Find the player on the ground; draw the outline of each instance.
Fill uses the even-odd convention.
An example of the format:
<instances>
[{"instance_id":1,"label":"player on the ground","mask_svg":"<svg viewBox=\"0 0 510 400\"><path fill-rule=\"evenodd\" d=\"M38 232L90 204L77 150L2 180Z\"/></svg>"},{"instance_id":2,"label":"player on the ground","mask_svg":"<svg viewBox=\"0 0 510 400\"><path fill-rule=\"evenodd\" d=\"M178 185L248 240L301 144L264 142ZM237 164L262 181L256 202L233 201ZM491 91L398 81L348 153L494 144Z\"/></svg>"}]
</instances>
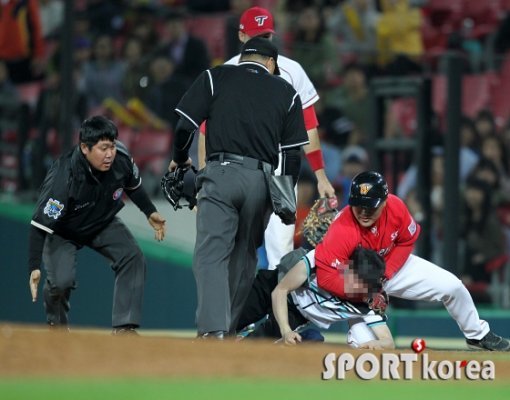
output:
<instances>
[{"instance_id":1,"label":"player on the ground","mask_svg":"<svg viewBox=\"0 0 510 400\"><path fill-rule=\"evenodd\" d=\"M313 85L300 64L279 54L278 61L280 76L290 83L298 93L301 99L305 124L310 143L302 148L317 179L317 186L320 197L335 197L335 192L325 173L324 164L317 127L318 123L314 107L319 97ZM294 248L293 242L295 225L284 225L278 216L272 214L268 225L265 231L265 244L269 269L274 269L282 257ZM244 12L240 19L239 38L242 43L246 43L249 39L255 36L262 36L272 39L272 35L275 33L274 28L273 15L267 10L260 7L252 7ZM205 167L206 155L205 145L206 137L203 123L200 130L198 149L199 168ZM226 64L239 64L239 54L226 62ZM280 167L274 173L280 174Z\"/></svg>"},{"instance_id":2,"label":"player on the ground","mask_svg":"<svg viewBox=\"0 0 510 400\"><path fill-rule=\"evenodd\" d=\"M456 322L466 338L468 347L481 350L510 351L510 342L492 332L487 322L480 319L474 303L469 292L456 276L444 269L411 253L420 232L420 227L413 219L403 201L396 196L388 193L388 187L383 175L373 171L359 173L352 181L348 205L342 209L331 225L323 240L317 247L315 253L315 260L318 286L332 294L340 295L341 279L338 266L347 261L355 248L361 246L374 250L386 260L385 281L382 288L388 295L411 300L441 301ZM363 332L359 329L355 334L357 342L364 342Z\"/></svg>"},{"instance_id":3,"label":"player on the ground","mask_svg":"<svg viewBox=\"0 0 510 400\"><path fill-rule=\"evenodd\" d=\"M302 341L300 331L311 323L320 328L327 329L335 322L348 321L350 327L349 336L349 344L355 348L377 349L394 348L393 338L387 325L385 311L387 303L386 297L381 291L381 281L384 271L384 261L373 251L359 247L354 252L349 262L343 265L338 291L342 295L333 295L317 286L314 264L314 249L307 253L295 264L296 256L305 253L303 249L295 250L282 259L276 270L260 270L258 274L240 322L241 325L258 321L267 313L267 318L247 337L281 337L286 344L296 344ZM363 337L364 342L357 342L355 338L351 338L353 329L361 323L372 335ZM278 275L282 273L280 269L288 271L278 283Z\"/></svg>"},{"instance_id":4,"label":"player on the ground","mask_svg":"<svg viewBox=\"0 0 510 400\"><path fill-rule=\"evenodd\" d=\"M332 199L320 198L313 205L303 223L303 235L308 244L289 253L283 257L275 270L259 270L238 323L239 337L265 337L282 338L286 344L294 344L303 340L318 340L318 335L310 336L310 323L327 330L333 322L347 320L350 327L348 335L351 347L377 349L394 347L393 339L386 323L385 311L388 304L388 299L385 293L381 291L382 279L385 269L384 260L373 251L359 247L355 250L341 277L342 285L339 289L343 294L337 297L317 287L314 263L314 250L307 253L306 248L315 247L322 239L338 212L337 205ZM351 332L356 332L358 324L363 331L368 327L372 335L363 337L366 341L362 343L356 342Z\"/></svg>"}]
</instances>

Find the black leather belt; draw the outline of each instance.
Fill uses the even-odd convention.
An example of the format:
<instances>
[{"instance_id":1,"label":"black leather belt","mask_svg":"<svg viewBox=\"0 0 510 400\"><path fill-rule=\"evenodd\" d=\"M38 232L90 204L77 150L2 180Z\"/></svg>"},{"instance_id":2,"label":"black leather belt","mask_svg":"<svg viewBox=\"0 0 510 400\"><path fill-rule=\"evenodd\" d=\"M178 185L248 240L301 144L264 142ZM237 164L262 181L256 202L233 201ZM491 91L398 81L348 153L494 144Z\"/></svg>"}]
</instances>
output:
<instances>
[{"instance_id":1,"label":"black leather belt","mask_svg":"<svg viewBox=\"0 0 510 400\"><path fill-rule=\"evenodd\" d=\"M233 153L219 152L221 153L214 153L209 156L208 161L215 161L233 163L241 165L249 169L260 169L264 171L272 173L274 169L272 165L266 162L253 158L245 156L241 156Z\"/></svg>"}]
</instances>

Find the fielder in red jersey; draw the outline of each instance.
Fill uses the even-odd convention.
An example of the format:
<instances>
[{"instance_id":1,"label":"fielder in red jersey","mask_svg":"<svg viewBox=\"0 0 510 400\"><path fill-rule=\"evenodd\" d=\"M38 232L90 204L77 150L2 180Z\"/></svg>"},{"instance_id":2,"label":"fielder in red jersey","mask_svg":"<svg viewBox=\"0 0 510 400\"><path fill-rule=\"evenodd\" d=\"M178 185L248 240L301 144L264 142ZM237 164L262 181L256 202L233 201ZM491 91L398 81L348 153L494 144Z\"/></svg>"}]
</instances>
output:
<instances>
[{"instance_id":1,"label":"fielder in red jersey","mask_svg":"<svg viewBox=\"0 0 510 400\"><path fill-rule=\"evenodd\" d=\"M501 351L510 351L510 342L490 331L489 324L480 318L470 294L460 280L450 272L412 253L420 232L420 226L415 222L403 201L397 197L388 193L388 187L383 175L373 171L359 173L352 181L348 205L336 216L323 240L316 248L314 257L318 285L323 289L340 297L345 295L341 272L350 255L358 245L375 251L385 259L386 267L383 288L388 295L410 300L441 301L463 333L470 348ZM348 332L359 344L368 341L358 323L357 332Z\"/></svg>"},{"instance_id":2,"label":"fielder in red jersey","mask_svg":"<svg viewBox=\"0 0 510 400\"><path fill-rule=\"evenodd\" d=\"M385 259L386 265L385 278L390 279L405 263L412 251L420 232L420 227L414 220L402 200L395 196L390 194L387 199L385 205L380 207L380 215L372 226L366 227L360 225L355 217L353 207L347 206L341 210L329 229L325 238L317 247L315 257L316 267L322 271L319 285L333 294L341 295L338 284L341 278L335 267L338 263L346 263L356 247L360 246L372 249ZM341 237L341 242L337 239Z\"/></svg>"}]
</instances>

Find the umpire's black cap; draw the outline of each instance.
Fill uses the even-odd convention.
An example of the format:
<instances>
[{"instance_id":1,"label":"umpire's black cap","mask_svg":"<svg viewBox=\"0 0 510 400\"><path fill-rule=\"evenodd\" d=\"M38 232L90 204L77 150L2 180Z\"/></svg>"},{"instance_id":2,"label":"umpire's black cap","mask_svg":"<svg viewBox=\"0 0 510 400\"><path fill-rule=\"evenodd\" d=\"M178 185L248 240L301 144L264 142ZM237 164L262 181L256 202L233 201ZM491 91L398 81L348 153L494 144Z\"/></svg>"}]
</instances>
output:
<instances>
[{"instance_id":1,"label":"umpire's black cap","mask_svg":"<svg viewBox=\"0 0 510 400\"><path fill-rule=\"evenodd\" d=\"M242 48L241 53L243 55L257 54L274 58L275 63L274 75L280 75L280 71L277 62L278 55L278 51L275 45L268 39L261 37L253 37L244 44Z\"/></svg>"}]
</instances>

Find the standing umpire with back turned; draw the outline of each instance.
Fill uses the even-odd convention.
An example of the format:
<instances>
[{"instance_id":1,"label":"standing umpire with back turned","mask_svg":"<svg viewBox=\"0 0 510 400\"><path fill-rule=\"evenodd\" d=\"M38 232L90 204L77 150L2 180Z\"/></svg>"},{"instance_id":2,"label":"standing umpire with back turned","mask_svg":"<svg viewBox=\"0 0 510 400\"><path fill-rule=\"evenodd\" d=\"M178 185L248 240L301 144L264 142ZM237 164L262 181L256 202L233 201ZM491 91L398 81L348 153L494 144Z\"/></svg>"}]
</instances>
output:
<instances>
[{"instance_id":1,"label":"standing umpire with back turned","mask_svg":"<svg viewBox=\"0 0 510 400\"><path fill-rule=\"evenodd\" d=\"M239 65L222 65L203 72L182 98L176 109L181 118L177 124L173 158L169 167L169 171L192 164L188 154L194 134L203 121L207 120L206 152L209 156L206 165L197 178L198 197L197 232L193 264L193 270L197 286L197 306L196 321L199 336L222 339L226 333L234 333L237 322L255 277L257 258L256 251L263 241L263 235L272 209L264 175L273 172L278 163L279 146L283 152L283 174L291 176L296 184L300 167L300 147L308 143L299 96L289 83L271 74L279 74L277 49L269 40L257 37L250 40L243 47Z\"/></svg>"}]
</instances>

